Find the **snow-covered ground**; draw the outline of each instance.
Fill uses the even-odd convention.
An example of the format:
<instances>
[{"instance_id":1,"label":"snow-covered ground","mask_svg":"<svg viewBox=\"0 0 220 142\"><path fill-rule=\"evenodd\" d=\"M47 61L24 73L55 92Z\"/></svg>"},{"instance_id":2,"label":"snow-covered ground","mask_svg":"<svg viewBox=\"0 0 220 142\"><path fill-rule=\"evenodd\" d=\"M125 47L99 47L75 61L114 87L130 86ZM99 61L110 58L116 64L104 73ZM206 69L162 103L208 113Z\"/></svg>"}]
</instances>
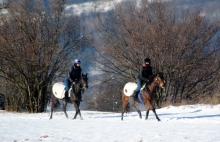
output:
<instances>
[{"instance_id":1,"label":"snow-covered ground","mask_svg":"<svg viewBox=\"0 0 220 142\"><path fill-rule=\"evenodd\" d=\"M0 142L17 142L26 141L30 142L45 141L47 142L52 141L57 142L61 141L66 142L178 142L219 142L220 140L219 134L220 126L220 105L188 105L177 107L171 106L156 110L162 122L158 122L155 118L154 114L150 111L149 118L148 120L138 118L137 112L133 112L125 115L124 121L121 121L121 113L116 113L108 112L88 111L82 110L82 115L85 120L80 120L78 116L76 120L72 120L75 111L67 111L70 118L66 119L63 112L56 111L52 120L49 120L50 112L37 114L17 113L11 113L3 111L0 111ZM146 113L143 110L142 114L144 118Z\"/></svg>"}]
</instances>

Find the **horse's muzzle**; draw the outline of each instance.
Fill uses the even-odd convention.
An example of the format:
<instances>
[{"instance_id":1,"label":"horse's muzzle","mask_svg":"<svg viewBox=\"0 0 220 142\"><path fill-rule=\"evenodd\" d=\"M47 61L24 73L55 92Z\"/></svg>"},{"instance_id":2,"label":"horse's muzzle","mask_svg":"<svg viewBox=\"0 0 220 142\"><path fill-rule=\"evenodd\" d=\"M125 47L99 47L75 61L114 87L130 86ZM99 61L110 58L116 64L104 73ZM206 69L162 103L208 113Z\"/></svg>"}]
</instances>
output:
<instances>
[{"instance_id":1,"label":"horse's muzzle","mask_svg":"<svg viewBox=\"0 0 220 142\"><path fill-rule=\"evenodd\" d=\"M84 84L84 88L88 89L86 88L88 88L88 84Z\"/></svg>"}]
</instances>

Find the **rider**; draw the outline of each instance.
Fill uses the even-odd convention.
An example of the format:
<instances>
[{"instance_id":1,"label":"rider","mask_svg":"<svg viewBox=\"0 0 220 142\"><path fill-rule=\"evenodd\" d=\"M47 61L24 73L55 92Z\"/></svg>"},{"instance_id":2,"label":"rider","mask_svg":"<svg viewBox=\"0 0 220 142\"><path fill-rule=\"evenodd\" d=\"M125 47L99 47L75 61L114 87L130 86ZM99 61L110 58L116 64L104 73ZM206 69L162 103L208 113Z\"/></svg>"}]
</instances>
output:
<instances>
[{"instance_id":1,"label":"rider","mask_svg":"<svg viewBox=\"0 0 220 142\"><path fill-rule=\"evenodd\" d=\"M82 69L81 68L80 63L81 65L81 60L80 59L76 59L75 58L74 63L69 72L69 78L68 78L70 82L71 83L76 81L80 78Z\"/></svg>"},{"instance_id":2,"label":"rider","mask_svg":"<svg viewBox=\"0 0 220 142\"><path fill-rule=\"evenodd\" d=\"M77 58L77 59L74 60L74 64L73 65L70 69L68 74L68 78L66 79L64 85L65 83L66 89L67 93L68 92L72 83L74 83L80 78L82 69L80 65L81 64L81 60Z\"/></svg>"},{"instance_id":3,"label":"rider","mask_svg":"<svg viewBox=\"0 0 220 142\"><path fill-rule=\"evenodd\" d=\"M149 81L149 77L154 73L152 73L151 60L149 58L145 58L144 61L144 63L142 65L139 73L136 80L137 82L137 87L135 91L134 92L134 96L136 97L138 92L139 92L144 82L148 82Z\"/></svg>"}]
</instances>

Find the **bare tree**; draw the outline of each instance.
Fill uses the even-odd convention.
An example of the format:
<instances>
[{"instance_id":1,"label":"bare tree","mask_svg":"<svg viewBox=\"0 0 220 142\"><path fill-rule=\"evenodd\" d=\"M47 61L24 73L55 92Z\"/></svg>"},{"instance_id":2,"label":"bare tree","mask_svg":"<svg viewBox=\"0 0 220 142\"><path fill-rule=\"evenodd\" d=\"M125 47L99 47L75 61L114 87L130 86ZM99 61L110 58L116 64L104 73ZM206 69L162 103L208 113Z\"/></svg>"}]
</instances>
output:
<instances>
[{"instance_id":1,"label":"bare tree","mask_svg":"<svg viewBox=\"0 0 220 142\"><path fill-rule=\"evenodd\" d=\"M81 42L80 27L80 20L78 16L74 16L66 15L64 11L65 7L65 0L51 0L48 7L45 7L43 1L36 1L23 0L19 1L14 1L9 5L8 14L1 16L0 21L1 24L0 29L0 51L1 61L0 72L2 77L12 86L7 93L8 97L13 94L19 94L19 97L24 100L22 106L30 112L41 112L45 111L45 107L48 99L47 93L51 88L52 81L65 73L71 62L72 57L77 54L81 47L80 40ZM12 92L14 87L16 92Z\"/></svg>"},{"instance_id":2,"label":"bare tree","mask_svg":"<svg viewBox=\"0 0 220 142\"><path fill-rule=\"evenodd\" d=\"M200 14L200 10L178 9L170 2L155 1L151 2L144 0L138 5L132 2L115 6L115 10L113 10L103 22L101 14L98 14L99 19L99 23L96 29L97 34L96 35L94 48L99 54L97 61L103 71L116 74L129 80L134 81L141 65L145 57L150 57L152 61L152 65L155 72L161 71L165 74L167 86L164 94L158 93L157 98L158 106L161 106L162 101L167 99L167 97L171 95L173 103L185 99L196 100L200 94L213 93L211 89L216 82L216 78L220 68L219 62L217 62L218 52L220 47L216 45L216 35L220 28L219 21L210 21Z\"/></svg>"},{"instance_id":3,"label":"bare tree","mask_svg":"<svg viewBox=\"0 0 220 142\"><path fill-rule=\"evenodd\" d=\"M90 94L87 98L87 105L88 109L91 109L100 111L104 111L117 112L121 111L121 96L123 84L120 82L122 82L120 77L118 76L109 76L109 74L108 73L104 73L100 78L100 84L94 88L95 89L90 90ZM97 76L96 78L98 78Z\"/></svg>"}]
</instances>

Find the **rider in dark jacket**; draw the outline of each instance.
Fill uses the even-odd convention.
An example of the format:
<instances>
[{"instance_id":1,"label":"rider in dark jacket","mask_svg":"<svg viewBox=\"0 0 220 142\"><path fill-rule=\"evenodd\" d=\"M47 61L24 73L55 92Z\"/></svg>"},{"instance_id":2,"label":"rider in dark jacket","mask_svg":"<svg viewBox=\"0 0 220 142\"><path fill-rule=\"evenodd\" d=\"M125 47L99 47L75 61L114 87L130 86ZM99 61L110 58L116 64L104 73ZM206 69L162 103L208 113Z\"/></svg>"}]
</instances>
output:
<instances>
[{"instance_id":1,"label":"rider in dark jacket","mask_svg":"<svg viewBox=\"0 0 220 142\"><path fill-rule=\"evenodd\" d=\"M70 82L70 83L74 82L80 78L82 69L81 68L80 63L81 63L80 59L75 59L74 61L74 65L72 66L70 71L69 72L69 78L68 78Z\"/></svg>"},{"instance_id":2,"label":"rider in dark jacket","mask_svg":"<svg viewBox=\"0 0 220 142\"><path fill-rule=\"evenodd\" d=\"M74 62L73 66L71 67L68 73L68 77L67 78L64 82L65 88L66 86L66 94L64 95L67 95L70 88L72 84L73 83L79 79L81 75L81 71L82 71L80 64L81 63L80 59L75 59Z\"/></svg>"},{"instance_id":3,"label":"rider in dark jacket","mask_svg":"<svg viewBox=\"0 0 220 142\"><path fill-rule=\"evenodd\" d=\"M152 72L152 68L150 64L151 64L151 60L149 58L145 58L144 61L144 62L141 67L140 71L137 77L137 87L134 93L134 95L138 95L137 94L140 90L144 82L148 82L149 81L149 77L153 74Z\"/></svg>"}]
</instances>

